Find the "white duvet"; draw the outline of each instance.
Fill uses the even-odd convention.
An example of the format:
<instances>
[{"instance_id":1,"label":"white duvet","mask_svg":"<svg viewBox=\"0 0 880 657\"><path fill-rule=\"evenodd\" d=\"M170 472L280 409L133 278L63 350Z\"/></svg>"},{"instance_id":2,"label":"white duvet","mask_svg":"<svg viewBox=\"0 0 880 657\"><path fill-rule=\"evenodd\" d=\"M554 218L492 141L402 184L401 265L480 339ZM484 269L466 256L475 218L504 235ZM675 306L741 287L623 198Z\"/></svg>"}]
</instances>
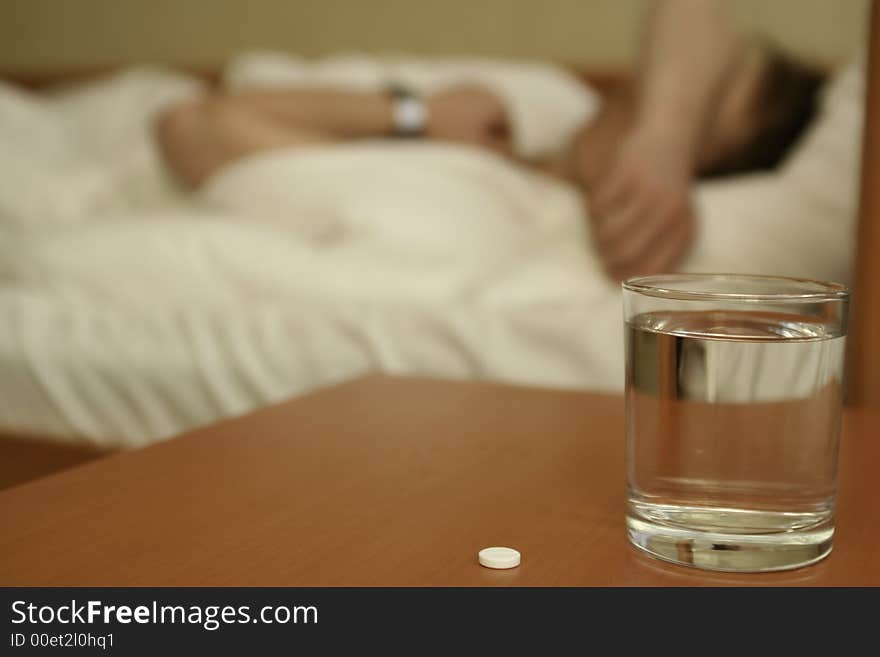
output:
<instances>
[{"instance_id":1,"label":"white duvet","mask_svg":"<svg viewBox=\"0 0 880 657\"><path fill-rule=\"evenodd\" d=\"M590 244L584 202L577 189L526 170L487 153L460 146L378 141L266 153L226 167L195 195L184 194L167 179L150 138L151 118L169 102L200 92L197 82L165 71L138 69L44 98L0 86L0 426L115 446L135 446L369 371L498 380L539 385L613 390L622 387L622 333L618 287L603 278ZM845 280L849 272L854 195L846 177L855 171L857 135L826 127L833 117L858 111L857 75L842 76L829 96L830 109L783 172L702 187L698 197L704 224L686 269L762 272ZM382 60L345 56L312 62L274 55L251 55L234 62L226 75L229 86L335 85L378 89L393 78L427 90L462 81L490 84L505 99L513 118L517 151L530 157L557 150L595 109L596 99L576 81L552 66L468 60ZM823 169L816 160L835 162Z\"/></svg>"}]
</instances>

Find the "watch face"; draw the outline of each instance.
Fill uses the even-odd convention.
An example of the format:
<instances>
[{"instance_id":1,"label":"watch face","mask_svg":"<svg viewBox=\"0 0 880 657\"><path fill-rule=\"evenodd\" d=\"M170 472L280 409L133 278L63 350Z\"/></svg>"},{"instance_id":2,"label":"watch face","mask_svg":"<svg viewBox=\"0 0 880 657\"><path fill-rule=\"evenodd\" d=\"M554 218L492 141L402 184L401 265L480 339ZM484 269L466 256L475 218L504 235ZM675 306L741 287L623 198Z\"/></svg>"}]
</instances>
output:
<instances>
[{"instance_id":1,"label":"watch face","mask_svg":"<svg viewBox=\"0 0 880 657\"><path fill-rule=\"evenodd\" d=\"M427 120L427 110L423 101L413 95L408 94L396 96L393 103L393 120L395 133L402 136L418 136L424 133Z\"/></svg>"}]
</instances>

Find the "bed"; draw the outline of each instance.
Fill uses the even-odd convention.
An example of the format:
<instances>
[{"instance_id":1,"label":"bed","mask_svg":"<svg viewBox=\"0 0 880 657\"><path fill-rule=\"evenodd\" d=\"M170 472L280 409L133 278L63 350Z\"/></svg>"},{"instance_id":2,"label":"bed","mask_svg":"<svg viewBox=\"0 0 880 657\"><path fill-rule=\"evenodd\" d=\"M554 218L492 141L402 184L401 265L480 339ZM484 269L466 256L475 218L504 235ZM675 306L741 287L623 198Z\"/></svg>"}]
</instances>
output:
<instances>
[{"instance_id":1,"label":"bed","mask_svg":"<svg viewBox=\"0 0 880 657\"><path fill-rule=\"evenodd\" d=\"M463 147L373 143L265 154L229 166L196 195L186 195L167 178L150 139L151 118L168 103L199 92L204 83L193 76L142 67L56 91L34 94L6 84L0 92L0 346L0 430L47 436L65 445L100 450L139 447L196 426L372 371L493 380L554 387L619 390L623 383L618 287L605 278L592 254L583 198L575 188ZM697 245L683 268L690 271L725 270L850 280L855 227L858 133L838 130L841 123L860 125L860 79L856 68L837 77L827 95L824 115L780 172L702 184L696 197L703 221ZM561 68L542 64L463 60L383 60L351 55L310 62L285 55L251 54L233 62L222 77L232 87L326 84L373 88L394 77L426 90L464 79L494 85L512 110L520 155L533 156L555 149L597 108L598 94Z\"/></svg>"}]
</instances>

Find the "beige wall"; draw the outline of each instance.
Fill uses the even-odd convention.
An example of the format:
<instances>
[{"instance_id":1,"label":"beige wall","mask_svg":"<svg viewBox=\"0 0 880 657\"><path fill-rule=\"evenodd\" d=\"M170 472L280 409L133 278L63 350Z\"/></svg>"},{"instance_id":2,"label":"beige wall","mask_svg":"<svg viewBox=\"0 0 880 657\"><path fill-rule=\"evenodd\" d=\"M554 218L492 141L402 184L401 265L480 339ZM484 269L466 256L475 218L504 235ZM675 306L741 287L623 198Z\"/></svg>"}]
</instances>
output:
<instances>
[{"instance_id":1,"label":"beige wall","mask_svg":"<svg viewBox=\"0 0 880 657\"><path fill-rule=\"evenodd\" d=\"M0 71L35 72L148 61L211 66L246 48L285 49L309 55L345 50L480 54L545 58L602 66L618 66L629 61L637 45L643 0L231 0L0 0ZM747 25L759 27L798 52L821 60L844 59L859 39L865 22L866 0L729 0L738 18Z\"/></svg>"}]
</instances>

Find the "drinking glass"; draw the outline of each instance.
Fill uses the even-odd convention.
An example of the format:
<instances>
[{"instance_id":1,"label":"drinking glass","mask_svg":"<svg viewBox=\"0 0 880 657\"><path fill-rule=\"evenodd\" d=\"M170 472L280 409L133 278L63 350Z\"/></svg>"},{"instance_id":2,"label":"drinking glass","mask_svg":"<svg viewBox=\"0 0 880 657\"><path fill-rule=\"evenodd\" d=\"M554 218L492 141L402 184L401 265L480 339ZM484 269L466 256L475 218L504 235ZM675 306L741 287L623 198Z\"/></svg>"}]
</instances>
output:
<instances>
[{"instance_id":1,"label":"drinking glass","mask_svg":"<svg viewBox=\"0 0 880 657\"><path fill-rule=\"evenodd\" d=\"M627 529L631 543L659 559L707 569L733 571L769 571L799 567L823 559L832 549L848 295L843 285L794 278L717 274L679 274L637 277L623 283L626 342L626 410Z\"/></svg>"}]
</instances>

